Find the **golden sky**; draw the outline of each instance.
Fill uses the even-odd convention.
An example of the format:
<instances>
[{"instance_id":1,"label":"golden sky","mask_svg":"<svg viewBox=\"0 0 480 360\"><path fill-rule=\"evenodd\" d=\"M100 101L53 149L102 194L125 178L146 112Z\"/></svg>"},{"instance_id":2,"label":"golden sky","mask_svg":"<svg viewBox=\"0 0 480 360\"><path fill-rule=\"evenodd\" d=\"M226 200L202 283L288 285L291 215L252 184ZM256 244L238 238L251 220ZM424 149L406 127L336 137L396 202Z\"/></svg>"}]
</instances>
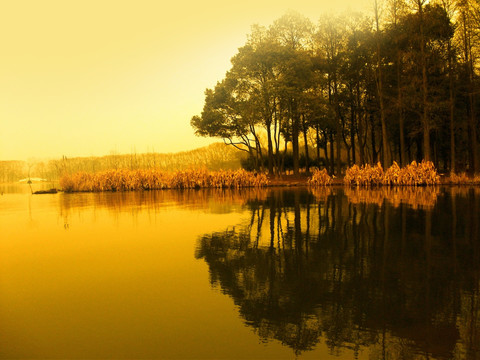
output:
<instances>
[{"instance_id":1,"label":"golden sky","mask_svg":"<svg viewBox=\"0 0 480 360\"><path fill-rule=\"evenodd\" d=\"M321 13L351 9L370 12L372 0L305 0L181 1L114 1L100 0L64 1L3 1L0 12L0 160L104 155L114 152L123 153L155 151L160 152L177 152L203 146L220 139L207 139L194 136L190 123L191 116L200 114L203 106L205 88L214 86L230 67L230 59L245 42L251 25L256 23L267 26L290 9L298 11L316 22Z\"/></svg>"}]
</instances>

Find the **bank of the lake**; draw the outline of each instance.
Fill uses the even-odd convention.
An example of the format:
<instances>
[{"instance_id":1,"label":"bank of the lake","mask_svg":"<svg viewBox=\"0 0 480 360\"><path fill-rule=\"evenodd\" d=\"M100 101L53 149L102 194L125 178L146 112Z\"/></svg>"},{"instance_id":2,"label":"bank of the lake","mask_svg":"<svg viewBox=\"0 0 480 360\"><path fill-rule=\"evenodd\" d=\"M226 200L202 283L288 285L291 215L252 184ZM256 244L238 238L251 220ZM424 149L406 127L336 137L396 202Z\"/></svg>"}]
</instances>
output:
<instances>
[{"instance_id":1,"label":"bank of the lake","mask_svg":"<svg viewBox=\"0 0 480 360\"><path fill-rule=\"evenodd\" d=\"M193 169L181 171L167 172L157 168L145 169L118 169L99 172L85 172L67 173L62 176L59 181L60 188L66 192L88 192L144 190L218 188L236 188L278 186L303 186L308 185L315 186L338 185L343 184L350 186L413 186L452 184L480 185L480 176L469 177L465 174L451 174L447 177L440 176L432 162L428 161L414 162L401 167L395 162L388 168L384 170L380 164L359 166L355 165L348 168L343 176L337 177L330 175L326 169L320 170L316 168L311 172L303 172L299 174L279 175L269 175L261 172L240 170L231 170L209 171L205 169Z\"/></svg>"}]
</instances>

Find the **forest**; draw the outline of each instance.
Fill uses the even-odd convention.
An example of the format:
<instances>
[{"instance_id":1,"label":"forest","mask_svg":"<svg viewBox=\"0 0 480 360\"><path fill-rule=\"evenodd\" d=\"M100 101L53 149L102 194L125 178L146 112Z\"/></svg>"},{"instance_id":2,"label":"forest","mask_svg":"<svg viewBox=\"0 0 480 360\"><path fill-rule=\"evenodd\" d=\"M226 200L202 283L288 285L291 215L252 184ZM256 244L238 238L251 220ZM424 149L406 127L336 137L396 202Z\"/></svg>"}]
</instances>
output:
<instances>
[{"instance_id":1,"label":"forest","mask_svg":"<svg viewBox=\"0 0 480 360\"><path fill-rule=\"evenodd\" d=\"M464 171L473 174L479 171L479 123L477 105L479 101L479 68L480 2L475 0L386 0L382 3L373 0L371 14L352 13L340 15L323 15L315 24L304 15L291 11L267 26L253 25L245 43L231 59L231 67L214 88L206 89L204 106L201 114L192 117L191 123L196 135L221 138L226 143L247 153L251 169L267 170L271 174L280 174L291 166L297 175L302 167L308 172L311 166L326 168L330 174L342 175L348 166L381 163L385 169L395 162L404 166L412 161L431 160L440 171L453 173Z\"/></svg>"}]
</instances>

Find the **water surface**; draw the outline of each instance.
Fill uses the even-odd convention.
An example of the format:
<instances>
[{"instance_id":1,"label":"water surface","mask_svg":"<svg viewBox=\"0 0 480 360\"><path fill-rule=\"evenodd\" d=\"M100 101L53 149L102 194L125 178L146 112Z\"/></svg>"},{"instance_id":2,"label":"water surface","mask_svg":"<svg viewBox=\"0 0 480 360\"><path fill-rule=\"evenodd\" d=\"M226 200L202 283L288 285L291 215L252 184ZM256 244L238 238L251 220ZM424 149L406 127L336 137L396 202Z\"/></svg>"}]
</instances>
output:
<instances>
[{"instance_id":1,"label":"water surface","mask_svg":"<svg viewBox=\"0 0 480 360\"><path fill-rule=\"evenodd\" d=\"M480 193L478 189L466 188L352 190L340 188L311 191L307 189L284 190L276 189L233 191L166 191L84 194L32 195L9 188L0 198L0 358L278 358L367 359L478 359L480 339L479 298L480 264Z\"/></svg>"}]
</instances>

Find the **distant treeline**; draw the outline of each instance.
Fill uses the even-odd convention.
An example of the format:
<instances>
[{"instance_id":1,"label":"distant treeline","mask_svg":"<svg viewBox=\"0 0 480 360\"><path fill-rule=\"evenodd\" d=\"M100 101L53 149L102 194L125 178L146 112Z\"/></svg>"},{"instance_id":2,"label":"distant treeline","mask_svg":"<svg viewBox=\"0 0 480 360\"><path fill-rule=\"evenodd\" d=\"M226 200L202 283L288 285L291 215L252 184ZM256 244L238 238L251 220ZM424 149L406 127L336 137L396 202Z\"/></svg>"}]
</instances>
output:
<instances>
[{"instance_id":1,"label":"distant treeline","mask_svg":"<svg viewBox=\"0 0 480 360\"><path fill-rule=\"evenodd\" d=\"M28 176L28 167L26 162L22 161L0 161L0 183L13 182L19 181L19 180Z\"/></svg>"},{"instance_id":2,"label":"distant treeline","mask_svg":"<svg viewBox=\"0 0 480 360\"><path fill-rule=\"evenodd\" d=\"M372 0L373 10L370 16L358 14L324 16L315 24L300 14L291 11L267 27L254 25L246 43L231 60L232 67L215 87L205 91L205 103L201 115L192 117L191 123L197 135L217 137L249 154L251 164L258 168L267 167L272 174L285 171L286 149L292 149L293 170L297 174L301 166L300 153L304 152L304 163L307 171L313 160L327 167L330 173L341 173L349 165L381 162L385 169L396 161L402 166L414 160L431 160L439 170L479 172L479 115L480 3L472 0L386 0L382 3Z\"/></svg>"},{"instance_id":3,"label":"distant treeline","mask_svg":"<svg viewBox=\"0 0 480 360\"><path fill-rule=\"evenodd\" d=\"M80 172L93 173L116 169L158 169L166 171L170 171L202 168L211 171L234 169L239 169L242 155L236 150L221 143L217 143L209 146L190 151L166 154L154 153L113 154L101 157L79 157L71 158L63 157L57 160L43 161L0 161L0 182L15 182L23 178L34 177L50 180L58 180L62 175Z\"/></svg>"}]
</instances>

